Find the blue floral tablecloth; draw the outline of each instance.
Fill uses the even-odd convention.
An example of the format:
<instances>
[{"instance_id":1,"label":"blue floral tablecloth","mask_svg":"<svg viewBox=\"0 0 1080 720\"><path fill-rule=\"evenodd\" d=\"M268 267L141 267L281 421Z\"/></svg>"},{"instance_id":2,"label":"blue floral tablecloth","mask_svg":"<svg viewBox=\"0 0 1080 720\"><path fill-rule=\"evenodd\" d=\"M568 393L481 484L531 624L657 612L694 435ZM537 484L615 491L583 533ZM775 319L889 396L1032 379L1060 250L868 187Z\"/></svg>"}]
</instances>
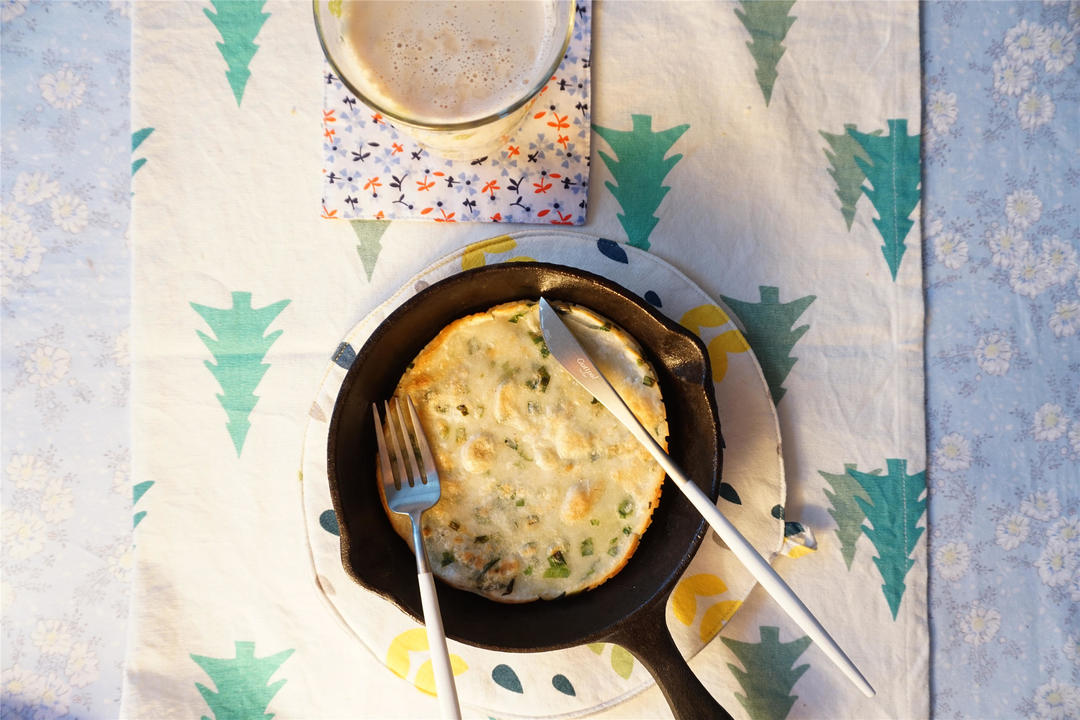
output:
<instances>
[{"instance_id":1,"label":"blue floral tablecloth","mask_svg":"<svg viewBox=\"0 0 1080 720\"><path fill-rule=\"evenodd\" d=\"M130 24L126 3L32 3L5 0L2 5L2 69L0 121L2 128L2 315L2 518L0 717L44 720L61 717L106 718L117 716L132 562L128 330L130 262L127 232L131 169L128 107Z\"/></svg>"},{"instance_id":2,"label":"blue floral tablecloth","mask_svg":"<svg viewBox=\"0 0 1080 720\"><path fill-rule=\"evenodd\" d=\"M1080 193L1080 62L1080 2L932 3L923 6L924 99L923 198L927 332L926 344L932 712L939 717L1080 717ZM118 714L133 525L141 520L139 500L153 489L153 478L130 478L128 326L130 250L127 234L131 176L141 168L139 146L154 130L129 126L130 9L125 2L4 2L2 6L2 388L2 641L0 718L111 718Z\"/></svg>"},{"instance_id":3,"label":"blue floral tablecloth","mask_svg":"<svg viewBox=\"0 0 1080 720\"><path fill-rule=\"evenodd\" d=\"M933 708L942 717L1080 717L1080 302L1078 254L1080 242L1080 65L1076 61L1080 27L1080 2L1031 3L931 3L924 6L924 236L928 311L926 357L927 374Z\"/></svg>"}]
</instances>

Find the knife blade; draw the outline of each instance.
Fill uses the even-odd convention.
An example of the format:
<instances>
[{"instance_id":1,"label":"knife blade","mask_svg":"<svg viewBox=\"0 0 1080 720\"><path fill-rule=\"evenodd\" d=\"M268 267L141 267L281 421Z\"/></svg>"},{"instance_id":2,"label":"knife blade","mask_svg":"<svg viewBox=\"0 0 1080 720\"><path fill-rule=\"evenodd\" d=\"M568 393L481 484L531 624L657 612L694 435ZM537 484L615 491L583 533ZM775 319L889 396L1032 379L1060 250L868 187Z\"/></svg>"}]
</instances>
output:
<instances>
[{"instance_id":1,"label":"knife blade","mask_svg":"<svg viewBox=\"0 0 1080 720\"><path fill-rule=\"evenodd\" d=\"M542 333L550 354L591 394L621 422L665 470L668 476L685 495L763 588L856 686L868 697L874 697L875 691L855 665L789 586L714 504L703 491L680 470L647 430L643 426L603 375L552 305L542 296L539 301L539 313Z\"/></svg>"}]
</instances>

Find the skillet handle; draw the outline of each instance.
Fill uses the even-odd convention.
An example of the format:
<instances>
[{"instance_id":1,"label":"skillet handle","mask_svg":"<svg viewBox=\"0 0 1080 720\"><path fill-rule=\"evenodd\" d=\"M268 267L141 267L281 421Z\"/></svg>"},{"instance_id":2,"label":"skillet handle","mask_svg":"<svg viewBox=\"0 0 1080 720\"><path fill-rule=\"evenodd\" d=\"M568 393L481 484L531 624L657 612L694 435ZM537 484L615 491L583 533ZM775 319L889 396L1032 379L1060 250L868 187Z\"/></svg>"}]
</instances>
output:
<instances>
[{"instance_id":1,"label":"skillet handle","mask_svg":"<svg viewBox=\"0 0 1080 720\"><path fill-rule=\"evenodd\" d=\"M622 627L606 640L622 646L631 652L648 670L660 688L676 720L734 720L731 716L702 683L688 665L667 630L665 613L666 597L664 601L655 602L647 612L642 613L627 627Z\"/></svg>"}]
</instances>

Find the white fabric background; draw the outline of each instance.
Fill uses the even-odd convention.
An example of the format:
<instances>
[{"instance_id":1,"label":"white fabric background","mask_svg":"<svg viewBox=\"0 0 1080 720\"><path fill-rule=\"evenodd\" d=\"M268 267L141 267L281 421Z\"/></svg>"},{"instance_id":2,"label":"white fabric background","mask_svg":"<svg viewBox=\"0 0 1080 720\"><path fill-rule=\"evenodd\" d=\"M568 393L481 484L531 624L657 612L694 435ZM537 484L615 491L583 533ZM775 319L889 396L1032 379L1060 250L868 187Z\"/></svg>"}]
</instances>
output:
<instances>
[{"instance_id":1,"label":"white fabric background","mask_svg":"<svg viewBox=\"0 0 1080 720\"><path fill-rule=\"evenodd\" d=\"M270 705L281 717L344 716L356 711L358 677L366 714L431 715L435 706L346 643L303 579L306 571L295 501L295 465L303 423L329 346L416 269L449 250L491 234L491 227L394 223L382 238L383 250L371 281L365 281L350 227L318 219L319 107L319 51L303 4L269 2L241 107L224 80L217 33L195 3L152 3L135 7L133 126L155 126L153 154L134 184L134 476L157 481L138 532L124 715L131 717L207 711L193 684L207 680L189 654L231 657L234 640L255 639L259 656L296 649L277 676L288 680ZM886 118L908 118L908 133L919 132L918 17L915 4L799 3L769 108L765 108L734 5L626 3L598 5L594 21L594 123L628 130L631 114L651 114L654 132L687 122L691 127L670 151L684 156L665 181L674 188L660 208L651 251L681 268L710 293L754 301L760 285L780 286L783 300L817 296L801 321L812 328L794 349L798 359L779 409L785 444L790 508L818 527L830 526L818 470L841 472L845 461L878 468L888 456L909 459L909 473L923 470L921 265L917 241L910 241L896 283L888 275L865 199L849 235L839 216L818 130L840 131L845 123L884 130ZM804 597L866 596L855 608L825 603L820 613L881 691L875 701L858 698L814 647L799 659L813 668L796 687L793 716L919 717L928 713L924 544L919 544L898 621L893 621L881 597L868 543L850 574L834 548L799 561L789 580ZM292 300L270 328L285 330L272 347L243 454L237 459L195 329L206 329L188 303L225 307L234 290L250 291L256 307ZM600 190L610 173L594 157L592 205L586 231L614 238L624 237L613 196ZM754 642L760 624L778 625L784 642L801 635L764 599L738 614L724 634ZM717 658L699 656L694 664L709 685L737 690L725 663L733 657L716 642Z\"/></svg>"}]
</instances>

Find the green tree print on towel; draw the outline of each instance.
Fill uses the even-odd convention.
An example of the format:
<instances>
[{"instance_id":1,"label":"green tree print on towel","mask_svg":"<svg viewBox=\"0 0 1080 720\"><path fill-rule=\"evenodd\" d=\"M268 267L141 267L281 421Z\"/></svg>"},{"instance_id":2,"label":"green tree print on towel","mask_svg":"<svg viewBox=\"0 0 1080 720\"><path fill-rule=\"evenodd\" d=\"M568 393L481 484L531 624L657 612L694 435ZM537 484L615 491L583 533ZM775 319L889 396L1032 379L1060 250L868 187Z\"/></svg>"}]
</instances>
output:
<instances>
[{"instance_id":1,"label":"green tree print on towel","mask_svg":"<svg viewBox=\"0 0 1080 720\"><path fill-rule=\"evenodd\" d=\"M721 296L745 328L744 335L760 364L771 393L774 405L779 403L787 390L781 385L798 359L789 355L795 344L809 329L809 324L792 328L796 321L816 298L812 294L787 303L779 303L779 288L770 286L759 286L761 303L754 303Z\"/></svg>"},{"instance_id":2,"label":"green tree print on towel","mask_svg":"<svg viewBox=\"0 0 1080 720\"><path fill-rule=\"evenodd\" d=\"M209 0L216 13L205 7L204 12L219 32L223 42L215 43L226 62L228 69L225 74L239 107L250 75L249 64L260 46L253 42L270 14L261 12L266 0Z\"/></svg>"},{"instance_id":3,"label":"green tree print on towel","mask_svg":"<svg viewBox=\"0 0 1080 720\"><path fill-rule=\"evenodd\" d=\"M794 663L811 643L810 638L805 636L787 643L779 642L779 627L761 626L759 630L761 643L747 643L721 637L722 642L736 655L744 670L729 662L727 666L742 687L745 694L735 693L736 697L753 720L784 720L798 698L789 694L795 684L810 666L805 664L793 668Z\"/></svg>"},{"instance_id":4,"label":"green tree print on towel","mask_svg":"<svg viewBox=\"0 0 1080 720\"><path fill-rule=\"evenodd\" d=\"M133 486L133 506L138 504L139 501L148 490L154 485L154 481L144 481ZM143 510L135 513L133 517L133 528L137 527L142 520L147 515L147 511Z\"/></svg>"},{"instance_id":5,"label":"green tree print on towel","mask_svg":"<svg viewBox=\"0 0 1080 720\"><path fill-rule=\"evenodd\" d=\"M632 115L632 131L625 131L593 126L596 133L606 141L615 154L616 159L601 150L599 154L612 175L617 184L607 181L605 185L618 202L623 212L617 216L627 235L629 245L646 250L650 247L649 237L658 222L655 212L671 187L662 184L664 179L681 158L681 153L666 157L667 152L690 126L685 124L654 133L651 128L652 118L648 115Z\"/></svg>"},{"instance_id":6,"label":"green tree print on towel","mask_svg":"<svg viewBox=\"0 0 1080 720\"><path fill-rule=\"evenodd\" d=\"M234 658L213 658L191 654L191 658L213 681L216 692L197 682L196 686L213 713L213 720L272 720L274 714L265 712L270 702L287 680L281 679L272 684L267 684L272 676L295 650L289 649L268 657L256 658L254 654L255 643L236 641ZM201 720L211 720L204 715Z\"/></svg>"},{"instance_id":7,"label":"green tree print on towel","mask_svg":"<svg viewBox=\"0 0 1080 720\"><path fill-rule=\"evenodd\" d=\"M154 127L146 127L137 131L132 134L132 154L154 131ZM146 158L137 158L132 163L131 175L133 175L147 162Z\"/></svg>"},{"instance_id":8,"label":"green tree print on towel","mask_svg":"<svg viewBox=\"0 0 1080 720\"><path fill-rule=\"evenodd\" d=\"M919 135L907 135L907 119L889 119L888 124L889 134L885 136L862 133L852 127L846 130L859 144L870 160L855 157L855 163L862 170L871 185L863 185L863 190L879 214L874 222L884 241L882 251L895 282L902 257L906 249L904 242L914 222L908 218L920 200L921 172Z\"/></svg>"},{"instance_id":9,"label":"green tree print on towel","mask_svg":"<svg viewBox=\"0 0 1080 720\"><path fill-rule=\"evenodd\" d=\"M360 258L369 281L373 274L374 268L381 250L381 238L392 221L381 220L354 220L350 222L357 240L356 250Z\"/></svg>"},{"instance_id":10,"label":"green tree print on towel","mask_svg":"<svg viewBox=\"0 0 1080 720\"><path fill-rule=\"evenodd\" d=\"M782 42L796 19L788 14L796 0L740 0L741 9L736 7L735 14L750 34L751 40L746 43L756 63L755 75L768 107L777 75L777 66L786 49Z\"/></svg>"},{"instance_id":11,"label":"green tree print on towel","mask_svg":"<svg viewBox=\"0 0 1080 720\"><path fill-rule=\"evenodd\" d=\"M856 551L856 544L863 531L862 525L866 515L856 501L857 497L869 502L869 496L855 478L850 475L849 471L857 469L855 464L844 464L845 473L837 474L818 471L821 476L828 482L832 490L823 490L832 507L828 511L837 524L836 533L841 545L841 553L848 569L850 570ZM881 469L870 470L871 475L880 475Z\"/></svg>"},{"instance_id":12,"label":"green tree print on towel","mask_svg":"<svg viewBox=\"0 0 1080 720\"><path fill-rule=\"evenodd\" d=\"M232 292L232 308L219 309L191 303L191 307L204 319L217 338L213 338L200 331L196 331L217 362L203 361L217 380L223 392L217 396L228 417L226 425L239 457L250 425L248 418L258 400L254 392L269 366L261 361L275 340L282 334L281 329L264 336L267 327L291 301L283 300L264 308L252 309L250 292Z\"/></svg>"},{"instance_id":13,"label":"green tree print on towel","mask_svg":"<svg viewBox=\"0 0 1080 720\"><path fill-rule=\"evenodd\" d=\"M866 178L865 173L856 162L856 157L869 162L869 157L858 142L849 133L857 128L852 124L844 124L845 131L840 134L832 134L823 130L819 131L830 147L824 151L831 166L829 173L837 187L835 191L841 202L841 211L849 232L852 226L858 201L863 195L863 184ZM882 131L876 130L871 135L879 136Z\"/></svg>"},{"instance_id":14,"label":"green tree print on towel","mask_svg":"<svg viewBox=\"0 0 1080 720\"><path fill-rule=\"evenodd\" d=\"M925 528L916 526L926 509L926 492L925 470L910 476L906 474L907 460L888 458L886 475L882 476L849 469L848 474L858 482L869 496L869 501L856 496L855 501L863 511L870 525L863 525L863 531L879 552L874 560L884 581L882 589L895 621L905 588L904 578L915 562L910 556Z\"/></svg>"}]
</instances>

